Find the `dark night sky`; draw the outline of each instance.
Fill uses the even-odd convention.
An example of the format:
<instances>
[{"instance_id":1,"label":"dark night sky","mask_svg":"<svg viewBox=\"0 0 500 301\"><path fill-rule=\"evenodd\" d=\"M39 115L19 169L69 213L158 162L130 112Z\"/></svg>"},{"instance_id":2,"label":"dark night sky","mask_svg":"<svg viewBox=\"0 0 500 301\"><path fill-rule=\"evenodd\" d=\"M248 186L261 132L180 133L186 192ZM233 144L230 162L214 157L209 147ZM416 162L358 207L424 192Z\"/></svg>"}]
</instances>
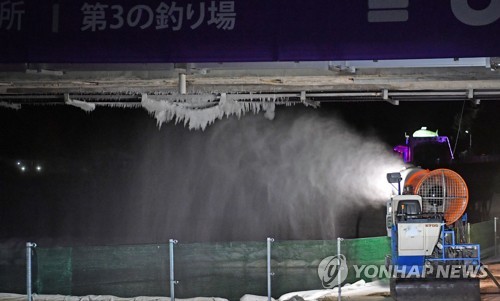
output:
<instances>
[{"instance_id":1,"label":"dark night sky","mask_svg":"<svg viewBox=\"0 0 500 301\"><path fill-rule=\"evenodd\" d=\"M210 176L192 166L189 158L202 158L211 145L207 137L221 124L239 129L246 116L240 120L218 121L204 132L191 131L181 126L165 125L159 130L154 119L141 109L122 109L100 108L89 114L77 108L59 106L27 107L17 111L0 109L0 240L43 240L49 243L97 244L163 242L168 239L166 232L134 229L133 224L155 212L158 201L142 206L133 203L137 196L136 185L151 191L150 198L159 198L177 208L183 207L181 200L171 199L169 177L182 178L177 183L200 184L190 183L190 179L205 179L210 183ZM389 146L404 142L404 132L411 133L423 126L448 136L454 145L462 102L426 102L402 103L398 106L381 103L358 103L324 104L316 112L300 106L293 108L277 108L276 119L272 121L252 117L256 122L265 124L279 135L279 129L271 125L281 119L281 125L303 114L315 114L328 118L341 118L360 135L367 138L376 137ZM470 129L473 136L473 153L477 155L500 155L498 114L500 110L500 102L482 102L477 108L466 102L461 129ZM173 234L182 239L194 241L234 239L234 235L220 233L238 221L229 218L227 222L221 222L214 227L215 234L208 236L198 233L192 235L179 229L189 227L189 223L178 225ZM310 230L298 238L289 232L286 225L273 225L273 229L285 239L316 239L315 230L318 225L312 224ZM196 219L195 223L204 223L199 213L211 208L203 203L204 196L195 194L193 198L201 202L194 207L198 212L188 212L186 220ZM161 160L170 161L171 171L164 170L147 182L142 175L149 170L154 170ZM150 228L174 227L158 213L150 221ZM33 171L21 173L16 165L18 159L32 169L37 163L44 167L40 174ZM463 133L458 142L457 153L467 149L470 137ZM236 136L233 130L224 137L229 143ZM242 240L260 238L250 234L246 236L239 233ZM269 212L255 220L263 220L277 212ZM384 235L379 229L364 235ZM190 173L201 174L191 178ZM353 230L345 236L354 236ZM212 226L205 220L207 229ZM247 126L254 121L244 121ZM494 164L494 173L499 171ZM163 152L169 154L160 157Z\"/></svg>"}]
</instances>

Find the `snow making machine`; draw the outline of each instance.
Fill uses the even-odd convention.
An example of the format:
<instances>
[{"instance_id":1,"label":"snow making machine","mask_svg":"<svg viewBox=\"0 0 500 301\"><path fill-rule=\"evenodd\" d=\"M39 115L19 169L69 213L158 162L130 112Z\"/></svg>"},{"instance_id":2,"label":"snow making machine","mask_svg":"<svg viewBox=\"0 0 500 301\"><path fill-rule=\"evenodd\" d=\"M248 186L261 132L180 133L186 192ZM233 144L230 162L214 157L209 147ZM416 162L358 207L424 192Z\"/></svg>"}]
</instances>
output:
<instances>
[{"instance_id":1,"label":"snow making machine","mask_svg":"<svg viewBox=\"0 0 500 301\"><path fill-rule=\"evenodd\" d=\"M431 171L418 168L407 169L404 181L400 173L387 173L387 181L397 186L398 193L392 196L387 205L387 215L386 220L388 237L391 237L391 254L387 259L387 265L391 270L391 296L398 301L429 300L480 301L479 280L476 275L480 267L480 247L476 244L467 244L462 240L459 244L455 239L463 236L458 231L465 221L464 213L468 203L468 187L460 175L450 169L438 169Z\"/></svg>"}]
</instances>

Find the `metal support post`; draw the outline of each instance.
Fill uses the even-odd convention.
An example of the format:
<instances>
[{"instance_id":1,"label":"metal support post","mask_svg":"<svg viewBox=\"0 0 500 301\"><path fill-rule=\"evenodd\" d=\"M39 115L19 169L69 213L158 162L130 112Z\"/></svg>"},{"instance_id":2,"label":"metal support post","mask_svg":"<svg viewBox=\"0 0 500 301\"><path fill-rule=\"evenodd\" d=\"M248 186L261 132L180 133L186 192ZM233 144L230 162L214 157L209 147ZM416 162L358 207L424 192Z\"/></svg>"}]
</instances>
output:
<instances>
[{"instance_id":1,"label":"metal support post","mask_svg":"<svg viewBox=\"0 0 500 301\"><path fill-rule=\"evenodd\" d=\"M175 280L174 273L174 244L178 244L178 241L170 238L169 243L169 247L170 267L170 295L171 301L175 301L175 285L179 282Z\"/></svg>"},{"instance_id":2,"label":"metal support post","mask_svg":"<svg viewBox=\"0 0 500 301\"><path fill-rule=\"evenodd\" d=\"M268 301L270 301L272 300L271 291L271 278L273 275L272 271L271 270L271 245L274 240L273 238L267 238L267 281L268 297Z\"/></svg>"},{"instance_id":3,"label":"metal support post","mask_svg":"<svg viewBox=\"0 0 500 301\"><path fill-rule=\"evenodd\" d=\"M36 249L36 243L27 242L26 245L26 281L27 299L28 301L32 301L32 252L35 247Z\"/></svg>"},{"instance_id":4,"label":"metal support post","mask_svg":"<svg viewBox=\"0 0 500 301\"><path fill-rule=\"evenodd\" d=\"M498 217L495 217L494 220L494 253L496 257L497 255L497 238L498 240L497 233L497 229Z\"/></svg>"},{"instance_id":5,"label":"metal support post","mask_svg":"<svg viewBox=\"0 0 500 301\"><path fill-rule=\"evenodd\" d=\"M179 84L178 82L179 88L179 94L181 94L183 95L187 93L186 74L184 73L179 73Z\"/></svg>"},{"instance_id":6,"label":"metal support post","mask_svg":"<svg viewBox=\"0 0 500 301\"><path fill-rule=\"evenodd\" d=\"M338 269L338 301L341 301L341 294L342 276L342 266L340 261L341 249L341 243L343 240L343 238L338 237L337 240L337 259L339 262Z\"/></svg>"},{"instance_id":7,"label":"metal support post","mask_svg":"<svg viewBox=\"0 0 500 301\"><path fill-rule=\"evenodd\" d=\"M469 243L470 245L471 241L471 227L470 223L467 223L467 243Z\"/></svg>"}]
</instances>

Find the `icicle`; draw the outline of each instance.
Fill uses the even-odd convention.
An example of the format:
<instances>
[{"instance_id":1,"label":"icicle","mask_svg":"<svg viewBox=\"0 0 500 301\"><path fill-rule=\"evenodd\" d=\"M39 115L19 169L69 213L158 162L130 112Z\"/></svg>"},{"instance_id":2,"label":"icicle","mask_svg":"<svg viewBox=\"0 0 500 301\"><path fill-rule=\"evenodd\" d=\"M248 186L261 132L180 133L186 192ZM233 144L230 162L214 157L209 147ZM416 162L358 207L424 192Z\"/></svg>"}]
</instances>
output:
<instances>
[{"instance_id":1,"label":"icicle","mask_svg":"<svg viewBox=\"0 0 500 301\"><path fill-rule=\"evenodd\" d=\"M142 107L142 105L137 103L124 103L126 102L118 103L114 103L111 102L107 103L99 103L95 105L98 106L114 108L138 108Z\"/></svg>"},{"instance_id":2,"label":"icicle","mask_svg":"<svg viewBox=\"0 0 500 301\"><path fill-rule=\"evenodd\" d=\"M71 105L79 108L87 112L91 112L95 110L96 106L94 103L91 103L83 101L71 99L69 96L69 94L64 94L64 100L67 105Z\"/></svg>"},{"instance_id":3,"label":"icicle","mask_svg":"<svg viewBox=\"0 0 500 301\"><path fill-rule=\"evenodd\" d=\"M21 109L21 104L17 104L5 102L1 101L0 103L0 107L4 107L5 108L17 110Z\"/></svg>"},{"instance_id":4,"label":"icicle","mask_svg":"<svg viewBox=\"0 0 500 301\"><path fill-rule=\"evenodd\" d=\"M264 103L264 107L265 113L264 115L267 119L272 120L274 119L275 115L275 103Z\"/></svg>"},{"instance_id":5,"label":"icicle","mask_svg":"<svg viewBox=\"0 0 500 301\"><path fill-rule=\"evenodd\" d=\"M249 112L256 114L263 110L266 119L273 120L275 116L275 108L277 104L292 105L286 97L280 97L276 95L263 95L261 96L253 94L231 94L221 93L218 102L216 102L215 96L202 94L198 95L165 95L164 98L160 96L154 96L155 99L149 98L147 94L143 94L141 98L141 106L156 118L159 128L164 123L172 121L176 124L182 124L192 130L204 130L218 119L235 115L238 119Z\"/></svg>"}]
</instances>

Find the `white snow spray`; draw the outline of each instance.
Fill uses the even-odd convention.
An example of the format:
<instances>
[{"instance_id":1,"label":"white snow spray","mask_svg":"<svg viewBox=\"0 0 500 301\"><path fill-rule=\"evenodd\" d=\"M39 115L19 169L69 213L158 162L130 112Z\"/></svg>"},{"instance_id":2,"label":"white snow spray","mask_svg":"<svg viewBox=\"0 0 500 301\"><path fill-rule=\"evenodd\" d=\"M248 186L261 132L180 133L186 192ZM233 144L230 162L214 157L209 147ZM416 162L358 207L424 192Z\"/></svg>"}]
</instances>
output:
<instances>
[{"instance_id":1,"label":"white snow spray","mask_svg":"<svg viewBox=\"0 0 500 301\"><path fill-rule=\"evenodd\" d=\"M266 120L263 116L247 116L239 120L232 118L219 121L202 133L166 126L144 145L143 157L138 160L140 171L131 192L136 200L127 211L132 213L129 234L135 237L147 237L153 241L164 240L170 237L191 241L222 241L261 240L270 235L278 239L331 239L338 235L353 236L358 210L369 211L378 206L383 206L390 194L391 188L386 181L386 173L401 170L404 166L388 145L384 145L375 137L363 136L351 129L343 122L333 116L324 117L312 110L294 110L289 108L280 110L273 121ZM381 228L379 233L383 233L385 220L382 214L372 217Z\"/></svg>"}]
</instances>

